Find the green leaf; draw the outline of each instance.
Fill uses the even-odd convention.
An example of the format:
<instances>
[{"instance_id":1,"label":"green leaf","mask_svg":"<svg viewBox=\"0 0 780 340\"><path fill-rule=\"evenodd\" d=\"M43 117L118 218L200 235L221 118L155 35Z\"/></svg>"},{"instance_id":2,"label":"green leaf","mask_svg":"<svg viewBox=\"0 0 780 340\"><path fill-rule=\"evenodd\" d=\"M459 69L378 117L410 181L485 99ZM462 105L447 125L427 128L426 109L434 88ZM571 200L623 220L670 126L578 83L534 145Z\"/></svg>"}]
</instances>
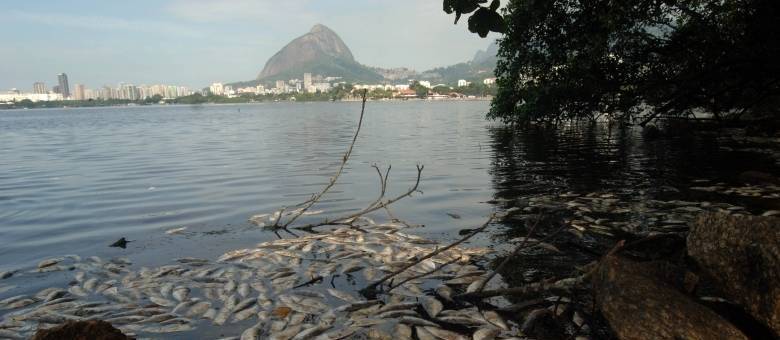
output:
<instances>
[{"instance_id":1,"label":"green leaf","mask_svg":"<svg viewBox=\"0 0 780 340\"><path fill-rule=\"evenodd\" d=\"M489 9L494 12L497 11L500 6L500 0L493 0L490 5Z\"/></svg>"},{"instance_id":2,"label":"green leaf","mask_svg":"<svg viewBox=\"0 0 780 340\"><path fill-rule=\"evenodd\" d=\"M501 33L505 32L505 24L502 16L496 12L484 7L480 7L468 20L468 27L471 32L476 33L481 37L485 38L490 31Z\"/></svg>"}]
</instances>

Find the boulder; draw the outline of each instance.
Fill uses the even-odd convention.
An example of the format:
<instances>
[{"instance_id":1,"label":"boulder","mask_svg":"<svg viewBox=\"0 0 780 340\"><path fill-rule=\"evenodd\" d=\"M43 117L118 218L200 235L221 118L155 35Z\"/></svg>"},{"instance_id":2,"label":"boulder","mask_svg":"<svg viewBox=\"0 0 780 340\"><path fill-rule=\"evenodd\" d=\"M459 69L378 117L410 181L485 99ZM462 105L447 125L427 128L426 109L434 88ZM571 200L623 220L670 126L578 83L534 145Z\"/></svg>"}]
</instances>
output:
<instances>
[{"instance_id":1,"label":"boulder","mask_svg":"<svg viewBox=\"0 0 780 340\"><path fill-rule=\"evenodd\" d=\"M619 338L625 340L666 339L670 340L681 339L748 339L745 335L727 321L711 310L697 303L653 274L656 270L649 270L645 264L610 255L601 260L591 280L597 305L612 329Z\"/></svg>"},{"instance_id":2,"label":"boulder","mask_svg":"<svg viewBox=\"0 0 780 340\"><path fill-rule=\"evenodd\" d=\"M688 254L715 282L728 299L740 305L754 317L780 335L780 219L773 217L758 217L732 216L724 214L702 214L692 225L687 240Z\"/></svg>"},{"instance_id":3,"label":"boulder","mask_svg":"<svg viewBox=\"0 0 780 340\"><path fill-rule=\"evenodd\" d=\"M89 321L69 321L61 325L47 329L39 329L31 340L61 340L65 339L72 340L122 340L131 339L107 322L98 320L93 320Z\"/></svg>"}]
</instances>

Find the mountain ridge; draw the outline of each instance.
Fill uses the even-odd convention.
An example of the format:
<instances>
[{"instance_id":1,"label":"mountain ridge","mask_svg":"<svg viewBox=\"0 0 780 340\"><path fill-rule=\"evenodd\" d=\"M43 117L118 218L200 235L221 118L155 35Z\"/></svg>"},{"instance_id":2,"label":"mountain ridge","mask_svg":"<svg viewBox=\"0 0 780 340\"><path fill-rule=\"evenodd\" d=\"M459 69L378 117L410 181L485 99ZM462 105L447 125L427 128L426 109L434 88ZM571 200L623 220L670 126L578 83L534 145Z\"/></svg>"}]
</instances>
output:
<instances>
[{"instance_id":1,"label":"mountain ridge","mask_svg":"<svg viewBox=\"0 0 780 340\"><path fill-rule=\"evenodd\" d=\"M453 83L460 79L475 80L482 78L492 77L496 62L497 45L494 41L484 50L477 51L472 60L448 66L435 68L421 72L402 67L396 68L371 67L358 62L348 47L335 31L322 24L316 24L306 33L292 40L270 58L265 64L262 70L254 80L231 83L235 86L251 86L259 84L269 85L278 80L301 79L304 73L312 73L313 75L341 77L343 81L350 82L372 83L408 81L412 79L427 80L433 82Z\"/></svg>"}]
</instances>

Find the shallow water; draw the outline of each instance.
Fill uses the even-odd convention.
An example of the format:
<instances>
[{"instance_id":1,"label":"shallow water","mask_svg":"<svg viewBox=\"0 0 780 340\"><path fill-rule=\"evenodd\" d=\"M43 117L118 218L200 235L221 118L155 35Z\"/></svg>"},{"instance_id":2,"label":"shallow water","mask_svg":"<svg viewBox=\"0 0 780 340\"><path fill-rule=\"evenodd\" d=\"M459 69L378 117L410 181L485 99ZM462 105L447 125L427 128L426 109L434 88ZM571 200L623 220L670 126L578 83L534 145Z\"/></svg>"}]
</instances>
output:
<instances>
[{"instance_id":1,"label":"shallow water","mask_svg":"<svg viewBox=\"0 0 780 340\"><path fill-rule=\"evenodd\" d=\"M134 260L160 264L177 254L206 256L276 237L271 233L258 230L246 221L252 214L271 211L307 198L329 180L353 134L360 109L358 103L262 104L7 111L0 115L0 270L30 265L44 257L58 254L137 255ZM425 164L421 194L398 204L395 210L400 217L428 225L424 232L437 233L479 222L490 210L492 205L481 203L493 197L488 170L492 153L483 115L487 102L369 103L362 133L345 174L319 207L333 214L360 207L374 199L378 189L376 172L370 165L391 166L390 195L402 192L413 184L416 164ZM121 236L133 240L126 250L106 247ZM183 235L171 236L164 234L165 229L188 227ZM460 220L451 220L445 213L454 212L464 217Z\"/></svg>"}]
</instances>

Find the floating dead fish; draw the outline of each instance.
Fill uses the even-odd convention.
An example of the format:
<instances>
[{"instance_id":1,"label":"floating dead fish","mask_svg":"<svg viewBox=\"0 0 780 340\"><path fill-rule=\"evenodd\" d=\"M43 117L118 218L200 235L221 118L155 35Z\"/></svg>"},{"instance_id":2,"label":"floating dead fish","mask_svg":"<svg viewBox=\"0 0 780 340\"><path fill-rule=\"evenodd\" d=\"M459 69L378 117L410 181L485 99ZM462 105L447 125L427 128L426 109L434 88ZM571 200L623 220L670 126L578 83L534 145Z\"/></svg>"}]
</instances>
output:
<instances>
[{"instance_id":1,"label":"floating dead fish","mask_svg":"<svg viewBox=\"0 0 780 340\"><path fill-rule=\"evenodd\" d=\"M178 228L170 229L165 232L165 233L169 235L180 234L184 232L187 228L188 227L180 227Z\"/></svg>"}]
</instances>

